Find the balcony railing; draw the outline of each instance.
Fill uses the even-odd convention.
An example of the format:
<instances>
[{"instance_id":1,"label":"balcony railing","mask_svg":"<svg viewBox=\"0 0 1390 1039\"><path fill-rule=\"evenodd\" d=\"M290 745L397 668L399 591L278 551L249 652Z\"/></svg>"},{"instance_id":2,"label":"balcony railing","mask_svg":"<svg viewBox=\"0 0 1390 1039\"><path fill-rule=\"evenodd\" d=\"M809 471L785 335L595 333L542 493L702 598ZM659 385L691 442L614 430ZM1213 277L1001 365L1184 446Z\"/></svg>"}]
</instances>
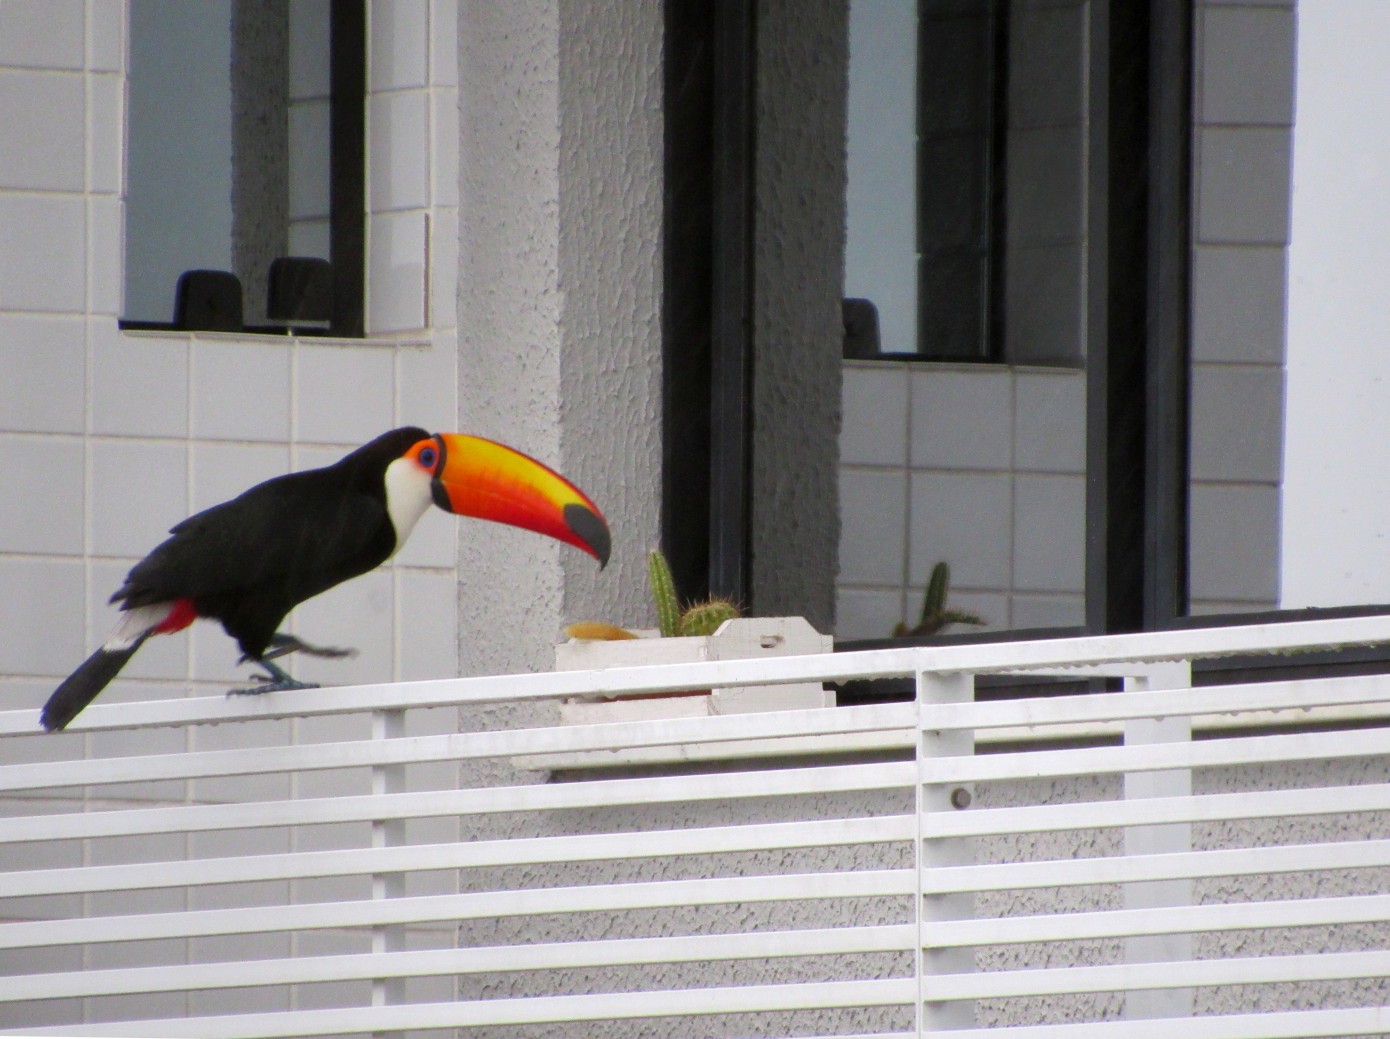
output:
<instances>
[{"instance_id":1,"label":"balcony railing","mask_svg":"<svg viewBox=\"0 0 1390 1039\"><path fill-rule=\"evenodd\" d=\"M1390 619L1381 617L1066 640L990 644L460 680L92 706L63 737L36 735L33 711L0 713L0 1029L23 1034L248 1037L420 1032L494 1036L913 1036L951 1029L956 1036L1192 1038L1390 1034L1390 785L1387 781L1390 676L1191 687L1189 662L1201 657L1390 642ZM916 680L917 702L560 726L553 705L563 698L688 692L724 685L906 676ZM975 702L975 678L996 674L1120 677L1121 691Z\"/></svg>"}]
</instances>

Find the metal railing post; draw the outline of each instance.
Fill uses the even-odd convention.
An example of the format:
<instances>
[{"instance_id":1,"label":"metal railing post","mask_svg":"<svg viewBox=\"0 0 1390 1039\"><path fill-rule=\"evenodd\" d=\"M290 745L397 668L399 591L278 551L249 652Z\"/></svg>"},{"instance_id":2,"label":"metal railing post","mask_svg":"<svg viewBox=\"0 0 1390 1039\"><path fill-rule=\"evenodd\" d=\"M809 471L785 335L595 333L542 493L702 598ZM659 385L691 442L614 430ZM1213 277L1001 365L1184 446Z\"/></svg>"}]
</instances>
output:
<instances>
[{"instance_id":1,"label":"metal railing post","mask_svg":"<svg viewBox=\"0 0 1390 1039\"><path fill-rule=\"evenodd\" d=\"M1167 823L1124 828L1124 855L1140 855L1188 852L1192 847L1191 823ZM1126 994L1125 1013L1129 1019L1191 1017L1194 1005L1192 989L1133 990ZM1124 899L1127 910L1192 905L1192 880L1182 878L1127 883L1124 887ZM1190 768L1125 773L1124 792L1125 799L1192 796L1192 785ZM1125 940L1126 963L1179 962L1192 959L1192 939L1190 934L1136 935ZM1184 744L1191 741L1192 729L1190 716L1133 719L1125 723L1125 746L1168 743ZM1191 684L1191 663L1181 661L1149 665L1143 674L1125 678L1125 688L1132 691L1189 688Z\"/></svg>"},{"instance_id":2,"label":"metal railing post","mask_svg":"<svg viewBox=\"0 0 1390 1039\"><path fill-rule=\"evenodd\" d=\"M973 864L973 847L970 838L925 838L923 824L928 813L955 812L968 808L973 795L969 783L924 783L920 766L931 759L944 756L967 756L974 753L974 733L969 730L944 731L929 729L924 708L936 704L974 702L974 674L917 671L918 732L917 833L917 961L918 997L916 1012L918 1036L945 1030L975 1027L974 1003L970 1000L941 1001L932 999L931 978L935 975L969 973L975 970L974 950L969 947L932 948L930 941L933 922L974 918L974 896L969 893L924 895L926 875L932 868Z\"/></svg>"},{"instance_id":3,"label":"metal railing post","mask_svg":"<svg viewBox=\"0 0 1390 1039\"><path fill-rule=\"evenodd\" d=\"M372 766L372 793L376 797L405 790L403 764L384 764ZM394 739L404 734L405 710L384 710L372 712L372 735L374 740ZM372 928L372 952L377 955L404 950L404 928L400 925L377 925ZM401 845L404 841L404 819L375 819L372 823L372 848ZM404 999L404 978L377 978L372 980L372 1006L382 1006L402 1003ZM400 897L404 892L404 875L399 873L372 874L372 896L374 900Z\"/></svg>"}]
</instances>

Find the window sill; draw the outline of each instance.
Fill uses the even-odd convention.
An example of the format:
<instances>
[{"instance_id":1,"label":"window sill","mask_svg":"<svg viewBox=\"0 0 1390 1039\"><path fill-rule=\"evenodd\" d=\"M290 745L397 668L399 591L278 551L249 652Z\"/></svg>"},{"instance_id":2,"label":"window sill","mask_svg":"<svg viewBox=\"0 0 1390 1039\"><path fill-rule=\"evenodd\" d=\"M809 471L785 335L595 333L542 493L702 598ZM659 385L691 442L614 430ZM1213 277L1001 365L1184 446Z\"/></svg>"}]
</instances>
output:
<instances>
[{"instance_id":1,"label":"window sill","mask_svg":"<svg viewBox=\"0 0 1390 1039\"><path fill-rule=\"evenodd\" d=\"M204 340L228 342L250 342L268 345L301 345L349 347L428 349L433 345L429 338L422 338L418 330L404 335L376 334L361 338L332 336L310 333L279 334L245 331L241 332L143 328L121 328L122 335L135 339L144 339L189 342Z\"/></svg>"}]
</instances>

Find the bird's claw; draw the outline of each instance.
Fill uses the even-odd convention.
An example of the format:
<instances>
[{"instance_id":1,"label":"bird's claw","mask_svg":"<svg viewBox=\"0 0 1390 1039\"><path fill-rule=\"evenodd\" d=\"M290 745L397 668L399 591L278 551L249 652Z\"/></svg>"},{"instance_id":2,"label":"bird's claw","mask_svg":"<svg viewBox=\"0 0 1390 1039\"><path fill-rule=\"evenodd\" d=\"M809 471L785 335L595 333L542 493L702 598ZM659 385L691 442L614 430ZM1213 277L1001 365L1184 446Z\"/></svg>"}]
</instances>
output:
<instances>
[{"instance_id":1,"label":"bird's claw","mask_svg":"<svg viewBox=\"0 0 1390 1039\"><path fill-rule=\"evenodd\" d=\"M259 695L267 693L303 689L313 689L321 687L316 683L307 683L292 679L278 680L270 675L253 674L251 679L264 682L264 684L248 688L240 688L228 690L226 696L244 696Z\"/></svg>"},{"instance_id":2,"label":"bird's claw","mask_svg":"<svg viewBox=\"0 0 1390 1039\"><path fill-rule=\"evenodd\" d=\"M318 688L317 683L307 683L296 680L269 659L263 657L259 662L267 671L265 675L253 674L252 678L263 682L264 684L250 688L228 690L228 695L258 695L271 692Z\"/></svg>"}]
</instances>

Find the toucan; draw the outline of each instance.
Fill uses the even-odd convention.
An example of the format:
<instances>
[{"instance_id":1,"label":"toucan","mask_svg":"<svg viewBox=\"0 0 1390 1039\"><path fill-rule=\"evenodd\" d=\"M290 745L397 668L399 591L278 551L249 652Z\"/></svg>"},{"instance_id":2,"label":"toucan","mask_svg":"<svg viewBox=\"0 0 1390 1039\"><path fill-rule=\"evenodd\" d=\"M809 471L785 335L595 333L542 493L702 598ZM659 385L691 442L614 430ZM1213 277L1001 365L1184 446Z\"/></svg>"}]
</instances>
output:
<instances>
[{"instance_id":1,"label":"toucan","mask_svg":"<svg viewBox=\"0 0 1390 1039\"><path fill-rule=\"evenodd\" d=\"M290 610L300 602L377 567L401 549L431 503L448 512L522 527L576 546L606 565L611 538L605 517L582 491L537 460L496 442L464 434L433 434L413 426L386 432L329 466L275 477L175 525L166 540L132 568L111 599L124 612L110 637L55 690L41 711L41 725L50 732L62 729L100 693L149 637L181 631L200 618L216 619L239 645L243 658L267 669L263 685L235 692L258 693L304 687L275 664L273 659L295 650L321 656L344 656L352 651L311 645L277 629Z\"/></svg>"}]
</instances>

